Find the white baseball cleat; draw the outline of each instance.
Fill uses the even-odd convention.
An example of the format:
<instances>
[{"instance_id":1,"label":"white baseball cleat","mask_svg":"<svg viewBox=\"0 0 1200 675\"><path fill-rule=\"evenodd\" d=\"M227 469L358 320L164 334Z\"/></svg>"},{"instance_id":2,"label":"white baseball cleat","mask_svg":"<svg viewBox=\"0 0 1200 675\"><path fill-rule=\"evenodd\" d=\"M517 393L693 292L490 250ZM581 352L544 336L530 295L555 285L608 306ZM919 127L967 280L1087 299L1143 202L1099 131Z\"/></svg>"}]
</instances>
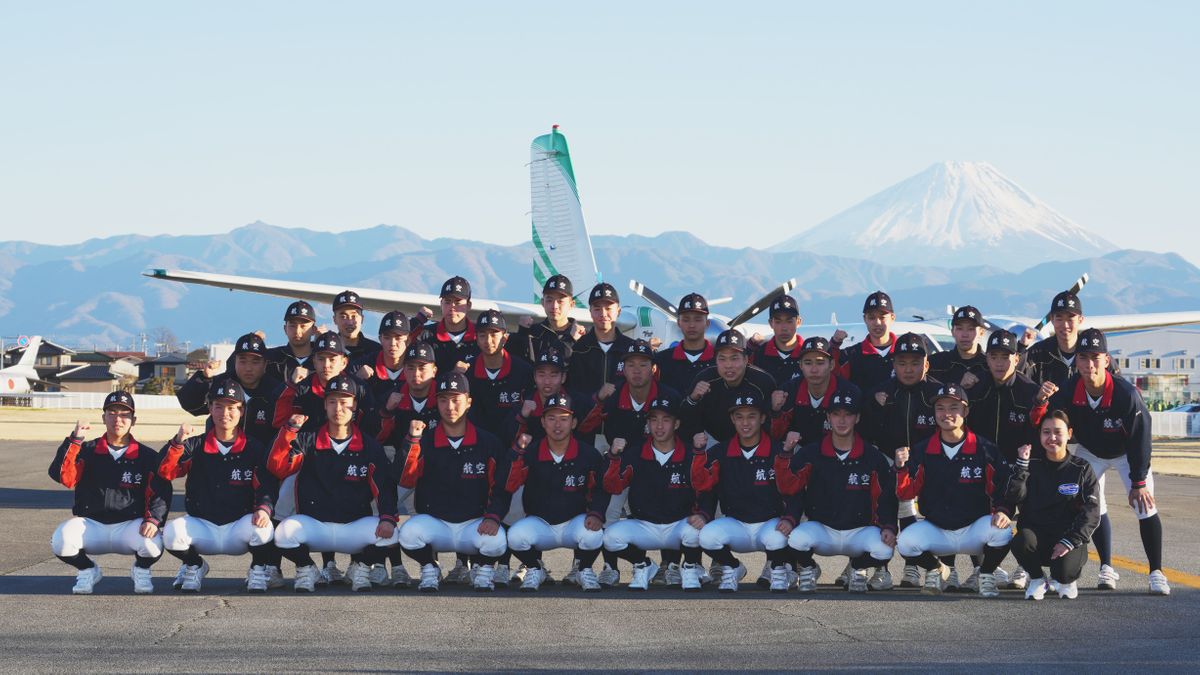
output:
<instances>
[{"instance_id":1,"label":"white baseball cleat","mask_svg":"<svg viewBox=\"0 0 1200 675\"><path fill-rule=\"evenodd\" d=\"M99 565L93 565L93 567L77 571L76 582L72 588L72 594L92 594L95 586L102 579L102 573Z\"/></svg>"},{"instance_id":2,"label":"white baseball cleat","mask_svg":"<svg viewBox=\"0 0 1200 675\"><path fill-rule=\"evenodd\" d=\"M1061 599L1075 599L1078 595L1078 590L1077 583L1073 581L1069 583L1060 583L1058 589L1058 594Z\"/></svg>"},{"instance_id":3,"label":"white baseball cleat","mask_svg":"<svg viewBox=\"0 0 1200 675\"><path fill-rule=\"evenodd\" d=\"M940 562L938 567L925 572L924 583L922 587L921 592L925 594L932 594L937 595L942 593L946 588L945 583L952 571L945 565Z\"/></svg>"},{"instance_id":4,"label":"white baseball cleat","mask_svg":"<svg viewBox=\"0 0 1200 675\"><path fill-rule=\"evenodd\" d=\"M702 586L702 571L703 569L701 565L684 562L680 569L680 585L685 592L696 592L701 590Z\"/></svg>"},{"instance_id":5,"label":"white baseball cleat","mask_svg":"<svg viewBox=\"0 0 1200 675\"><path fill-rule=\"evenodd\" d=\"M1009 577L1008 587L1010 588L1023 590L1027 585L1029 581L1029 577L1026 571L1022 568L1018 566Z\"/></svg>"},{"instance_id":6,"label":"white baseball cleat","mask_svg":"<svg viewBox=\"0 0 1200 675\"><path fill-rule=\"evenodd\" d=\"M651 579L657 574L660 568L655 562L649 561L634 565L632 578L628 585L628 590L646 591L649 587Z\"/></svg>"},{"instance_id":7,"label":"white baseball cleat","mask_svg":"<svg viewBox=\"0 0 1200 675\"><path fill-rule=\"evenodd\" d=\"M181 592L188 593L198 593L201 588L203 579L208 570L208 565L206 561L201 565L185 565L184 570L184 575L180 589Z\"/></svg>"},{"instance_id":8,"label":"white baseball cleat","mask_svg":"<svg viewBox=\"0 0 1200 675\"><path fill-rule=\"evenodd\" d=\"M997 567L993 574L996 580L997 588L1008 588L1011 582L1011 577L1004 569Z\"/></svg>"},{"instance_id":9,"label":"white baseball cleat","mask_svg":"<svg viewBox=\"0 0 1200 675\"><path fill-rule=\"evenodd\" d=\"M738 590L740 581L746 576L747 572L745 566L739 563L738 567L722 566L721 579L717 590L722 593L732 593Z\"/></svg>"},{"instance_id":10,"label":"white baseball cleat","mask_svg":"<svg viewBox=\"0 0 1200 675\"><path fill-rule=\"evenodd\" d=\"M1115 590L1117 586L1120 576L1111 565L1100 565L1096 589L1104 590Z\"/></svg>"},{"instance_id":11,"label":"white baseball cleat","mask_svg":"<svg viewBox=\"0 0 1200 675\"><path fill-rule=\"evenodd\" d=\"M386 564L382 563L376 563L370 566L369 579L372 585L380 586L388 584L389 578Z\"/></svg>"},{"instance_id":12,"label":"white baseball cleat","mask_svg":"<svg viewBox=\"0 0 1200 675\"><path fill-rule=\"evenodd\" d=\"M251 593L265 593L268 588L270 576L267 566L261 565L250 566L246 580L246 590Z\"/></svg>"},{"instance_id":13,"label":"white baseball cleat","mask_svg":"<svg viewBox=\"0 0 1200 675\"><path fill-rule=\"evenodd\" d=\"M411 587L413 580L406 568L402 565L393 565L390 578L390 584L392 587L407 588Z\"/></svg>"},{"instance_id":14,"label":"white baseball cleat","mask_svg":"<svg viewBox=\"0 0 1200 675\"><path fill-rule=\"evenodd\" d=\"M605 563L597 578L599 585L606 588L611 588L617 586L620 582L621 577L619 569L613 567Z\"/></svg>"},{"instance_id":15,"label":"white baseball cleat","mask_svg":"<svg viewBox=\"0 0 1200 675\"><path fill-rule=\"evenodd\" d=\"M1170 596L1170 587L1167 579L1164 573L1160 570L1153 570L1149 576L1149 590L1150 594L1155 595Z\"/></svg>"},{"instance_id":16,"label":"white baseball cleat","mask_svg":"<svg viewBox=\"0 0 1200 675\"><path fill-rule=\"evenodd\" d=\"M948 567L949 571L948 576L943 576L942 590L945 592L958 592L960 589L960 583L956 567Z\"/></svg>"},{"instance_id":17,"label":"white baseball cleat","mask_svg":"<svg viewBox=\"0 0 1200 675\"><path fill-rule=\"evenodd\" d=\"M577 560L573 560L569 569L563 578L563 584L568 585L578 585L579 561ZM547 581L553 583L549 578L547 573L547 578L544 583Z\"/></svg>"},{"instance_id":18,"label":"white baseball cleat","mask_svg":"<svg viewBox=\"0 0 1200 675\"><path fill-rule=\"evenodd\" d=\"M578 573L578 583L581 589L586 592L597 592L602 589L602 585L593 569L589 567L580 569Z\"/></svg>"},{"instance_id":19,"label":"white baseball cleat","mask_svg":"<svg viewBox=\"0 0 1200 675\"><path fill-rule=\"evenodd\" d=\"M868 583L868 587L873 591L887 591L893 588L893 580L889 570L886 566L876 567Z\"/></svg>"},{"instance_id":20,"label":"white baseball cleat","mask_svg":"<svg viewBox=\"0 0 1200 675\"><path fill-rule=\"evenodd\" d=\"M358 592L372 590L371 575L371 568L366 563L358 562L352 562L347 569L347 576L352 590Z\"/></svg>"},{"instance_id":21,"label":"white baseball cleat","mask_svg":"<svg viewBox=\"0 0 1200 675\"><path fill-rule=\"evenodd\" d=\"M667 563L665 570L658 575L663 578L664 584L668 587L677 587L682 584L681 571L680 565L673 563Z\"/></svg>"},{"instance_id":22,"label":"white baseball cleat","mask_svg":"<svg viewBox=\"0 0 1200 675\"><path fill-rule=\"evenodd\" d=\"M771 588L772 568L769 560L764 562L764 565L756 582L757 586L765 590Z\"/></svg>"},{"instance_id":23,"label":"white baseball cleat","mask_svg":"<svg viewBox=\"0 0 1200 675\"><path fill-rule=\"evenodd\" d=\"M473 578L473 587L476 592L494 592L495 565L478 565L473 568L474 573Z\"/></svg>"},{"instance_id":24,"label":"white baseball cleat","mask_svg":"<svg viewBox=\"0 0 1200 675\"><path fill-rule=\"evenodd\" d=\"M798 592L805 594L809 594L814 593L817 589L817 582L819 571L816 567L801 567L799 572L798 585Z\"/></svg>"},{"instance_id":25,"label":"white baseball cleat","mask_svg":"<svg viewBox=\"0 0 1200 675\"><path fill-rule=\"evenodd\" d=\"M1030 579L1027 585L1025 596L1026 600L1032 600L1039 601L1044 599L1047 589L1046 578L1042 578Z\"/></svg>"},{"instance_id":26,"label":"white baseball cleat","mask_svg":"<svg viewBox=\"0 0 1200 675\"><path fill-rule=\"evenodd\" d=\"M868 575L866 569L852 569L848 578L847 591L854 593L865 593L868 589Z\"/></svg>"},{"instance_id":27,"label":"white baseball cleat","mask_svg":"<svg viewBox=\"0 0 1200 675\"><path fill-rule=\"evenodd\" d=\"M843 570L835 580L835 585L845 588L848 582L849 577L852 570L852 564L847 563Z\"/></svg>"},{"instance_id":28,"label":"white baseball cleat","mask_svg":"<svg viewBox=\"0 0 1200 675\"><path fill-rule=\"evenodd\" d=\"M786 565L782 565L771 568L769 583L769 590L773 593L787 593L791 584L792 578L792 573L790 567Z\"/></svg>"},{"instance_id":29,"label":"white baseball cleat","mask_svg":"<svg viewBox=\"0 0 1200 675\"><path fill-rule=\"evenodd\" d=\"M139 567L134 563L131 568L131 577L133 582L135 594L149 594L153 592L152 574L150 569Z\"/></svg>"},{"instance_id":30,"label":"white baseball cleat","mask_svg":"<svg viewBox=\"0 0 1200 675\"><path fill-rule=\"evenodd\" d=\"M273 589L280 588L286 585L286 581L283 576L280 567L273 565L268 565L266 568L268 575L268 588Z\"/></svg>"},{"instance_id":31,"label":"white baseball cleat","mask_svg":"<svg viewBox=\"0 0 1200 675\"><path fill-rule=\"evenodd\" d=\"M187 565L181 562L177 573L172 582L172 588L177 591L181 590Z\"/></svg>"},{"instance_id":32,"label":"white baseball cleat","mask_svg":"<svg viewBox=\"0 0 1200 675\"><path fill-rule=\"evenodd\" d=\"M721 575L723 572L724 567L714 562L713 562L708 569L708 573L704 575L702 580L704 584L714 584L719 585L721 580Z\"/></svg>"},{"instance_id":33,"label":"white baseball cleat","mask_svg":"<svg viewBox=\"0 0 1200 675\"><path fill-rule=\"evenodd\" d=\"M445 575L444 582L448 584L465 584L469 583L469 570L460 559L456 559L454 567Z\"/></svg>"},{"instance_id":34,"label":"white baseball cleat","mask_svg":"<svg viewBox=\"0 0 1200 675\"><path fill-rule=\"evenodd\" d=\"M918 566L905 564L900 585L903 588L916 588L921 586L921 574Z\"/></svg>"},{"instance_id":35,"label":"white baseball cleat","mask_svg":"<svg viewBox=\"0 0 1200 675\"><path fill-rule=\"evenodd\" d=\"M979 580L980 568L974 567L972 572L959 588L959 592L978 592L979 586Z\"/></svg>"},{"instance_id":36,"label":"white baseball cleat","mask_svg":"<svg viewBox=\"0 0 1200 675\"><path fill-rule=\"evenodd\" d=\"M999 596L996 576L994 574L980 573L977 580L977 587L979 595L986 598L994 598Z\"/></svg>"},{"instance_id":37,"label":"white baseball cleat","mask_svg":"<svg viewBox=\"0 0 1200 675\"><path fill-rule=\"evenodd\" d=\"M508 582L510 587L519 588L523 582L528 568L522 563L517 569L513 570Z\"/></svg>"},{"instance_id":38,"label":"white baseball cleat","mask_svg":"<svg viewBox=\"0 0 1200 675\"><path fill-rule=\"evenodd\" d=\"M510 582L512 572L509 566L505 564L494 564L493 581L493 585L507 586Z\"/></svg>"},{"instance_id":39,"label":"white baseball cleat","mask_svg":"<svg viewBox=\"0 0 1200 675\"><path fill-rule=\"evenodd\" d=\"M523 592L537 592L546 578L545 572L539 566L526 569L520 589Z\"/></svg>"},{"instance_id":40,"label":"white baseball cleat","mask_svg":"<svg viewBox=\"0 0 1200 675\"><path fill-rule=\"evenodd\" d=\"M299 592L313 592L321 577L320 570L314 565L308 565L296 568L293 586L294 591Z\"/></svg>"},{"instance_id":41,"label":"white baseball cleat","mask_svg":"<svg viewBox=\"0 0 1200 675\"><path fill-rule=\"evenodd\" d=\"M343 571L338 568L335 561L331 560L319 570L319 578L317 582L318 585L330 585L345 582L345 576Z\"/></svg>"},{"instance_id":42,"label":"white baseball cleat","mask_svg":"<svg viewBox=\"0 0 1200 675\"><path fill-rule=\"evenodd\" d=\"M435 563L421 565L418 590L422 592L438 592L441 579L441 574L440 567Z\"/></svg>"}]
</instances>

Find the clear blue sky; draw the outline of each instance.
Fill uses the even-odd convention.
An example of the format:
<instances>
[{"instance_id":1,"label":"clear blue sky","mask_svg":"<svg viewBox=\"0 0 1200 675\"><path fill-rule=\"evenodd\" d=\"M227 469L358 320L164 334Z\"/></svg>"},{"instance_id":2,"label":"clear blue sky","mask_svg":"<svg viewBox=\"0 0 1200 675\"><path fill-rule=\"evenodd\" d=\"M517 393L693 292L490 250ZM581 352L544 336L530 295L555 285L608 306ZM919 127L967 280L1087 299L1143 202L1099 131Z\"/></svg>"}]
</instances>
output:
<instances>
[{"instance_id":1,"label":"clear blue sky","mask_svg":"<svg viewBox=\"0 0 1200 675\"><path fill-rule=\"evenodd\" d=\"M435 234L514 243L529 238L528 145L532 137L559 122L571 143L586 216L594 234L690 230L711 243L765 245L782 239L941 159L987 160L1063 213L1123 246L1178 251L1200 263L1195 197L1200 89L1197 3L796 3L561 3L7 2L0 11L0 238L65 243L103 234L221 232L251 221L338 230L389 223Z\"/></svg>"}]
</instances>

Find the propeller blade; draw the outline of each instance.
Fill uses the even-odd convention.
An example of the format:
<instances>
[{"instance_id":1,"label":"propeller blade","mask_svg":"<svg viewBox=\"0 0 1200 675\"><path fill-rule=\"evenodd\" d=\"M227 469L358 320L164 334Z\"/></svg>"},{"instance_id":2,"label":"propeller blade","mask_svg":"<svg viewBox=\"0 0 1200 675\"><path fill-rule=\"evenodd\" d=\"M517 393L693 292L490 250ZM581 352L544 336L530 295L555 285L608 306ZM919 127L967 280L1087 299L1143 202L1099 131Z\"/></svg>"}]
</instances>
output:
<instances>
[{"instance_id":1,"label":"propeller blade","mask_svg":"<svg viewBox=\"0 0 1200 675\"><path fill-rule=\"evenodd\" d=\"M674 319L678 313L676 306L657 293L640 282L634 280L630 280L629 286L632 291L651 305Z\"/></svg>"},{"instance_id":2,"label":"propeller blade","mask_svg":"<svg viewBox=\"0 0 1200 675\"><path fill-rule=\"evenodd\" d=\"M708 302L709 307L727 303L733 300L733 296L725 296L710 300Z\"/></svg>"},{"instance_id":3,"label":"propeller blade","mask_svg":"<svg viewBox=\"0 0 1200 675\"><path fill-rule=\"evenodd\" d=\"M773 300L780 295L785 294L789 292L797 286L797 280L793 278L788 280L768 293L742 312L729 320L728 325L732 328L748 321L768 307Z\"/></svg>"},{"instance_id":4,"label":"propeller blade","mask_svg":"<svg viewBox=\"0 0 1200 675\"><path fill-rule=\"evenodd\" d=\"M1078 294L1088 281L1089 277L1087 273L1084 273L1069 290L1071 293ZM1050 320L1050 313L1047 313L1038 323L1034 328L1034 330L1039 332Z\"/></svg>"}]
</instances>

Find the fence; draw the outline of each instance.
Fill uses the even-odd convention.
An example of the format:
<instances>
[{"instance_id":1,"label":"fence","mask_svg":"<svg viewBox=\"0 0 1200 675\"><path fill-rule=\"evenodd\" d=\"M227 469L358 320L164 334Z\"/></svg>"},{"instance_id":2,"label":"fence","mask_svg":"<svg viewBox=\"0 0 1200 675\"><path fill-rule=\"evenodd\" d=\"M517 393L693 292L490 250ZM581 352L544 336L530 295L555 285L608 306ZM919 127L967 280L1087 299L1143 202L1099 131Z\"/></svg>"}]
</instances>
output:
<instances>
[{"instance_id":1,"label":"fence","mask_svg":"<svg viewBox=\"0 0 1200 675\"><path fill-rule=\"evenodd\" d=\"M1152 432L1155 437L1178 438L1193 438L1200 437L1200 414L1181 412L1151 412Z\"/></svg>"},{"instance_id":2,"label":"fence","mask_svg":"<svg viewBox=\"0 0 1200 675\"><path fill-rule=\"evenodd\" d=\"M71 392L52 393L31 392L31 393L3 397L2 404L41 409L100 409L107 394L101 393ZM134 399L137 410L164 409L179 409L179 403L175 396L135 394Z\"/></svg>"}]
</instances>

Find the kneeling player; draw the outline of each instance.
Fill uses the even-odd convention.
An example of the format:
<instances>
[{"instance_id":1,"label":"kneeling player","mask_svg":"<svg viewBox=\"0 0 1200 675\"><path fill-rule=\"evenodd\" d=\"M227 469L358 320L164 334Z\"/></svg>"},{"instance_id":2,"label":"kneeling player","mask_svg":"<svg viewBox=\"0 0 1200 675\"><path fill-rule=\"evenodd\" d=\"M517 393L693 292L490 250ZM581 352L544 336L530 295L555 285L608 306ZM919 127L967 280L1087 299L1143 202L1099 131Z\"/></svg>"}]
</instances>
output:
<instances>
[{"instance_id":1,"label":"kneeling player","mask_svg":"<svg viewBox=\"0 0 1200 675\"><path fill-rule=\"evenodd\" d=\"M602 588L592 567L600 552L604 537L604 516L610 497L602 487L603 458L595 448L581 442L572 435L576 421L570 397L560 393L547 398L540 417L545 435L535 446L530 447L530 438L526 433L518 438L505 486L510 495L523 486L522 502L526 516L513 524L508 531L509 549L527 567L520 589L526 592L538 591L546 576L540 552L554 548L573 548L578 582L583 591L598 591Z\"/></svg>"},{"instance_id":2,"label":"kneeling player","mask_svg":"<svg viewBox=\"0 0 1200 675\"><path fill-rule=\"evenodd\" d=\"M780 527L782 501L776 485L774 465L775 458L782 450L763 429L767 402L757 391L747 389L730 392L731 406L728 413L735 435L727 444L714 445L706 454L696 454L692 466L692 483L698 495L698 516L706 522L700 533L700 545L722 569L718 591L735 592L747 569L732 554L766 550L771 590L784 593L794 581L795 575L788 563L787 534ZM720 519L710 520L719 505L724 515Z\"/></svg>"},{"instance_id":3,"label":"kneeling player","mask_svg":"<svg viewBox=\"0 0 1200 675\"><path fill-rule=\"evenodd\" d=\"M507 541L500 523L510 501L494 484L498 463L508 461L498 438L468 421L466 416L471 403L467 376L455 370L439 378L437 385L437 406L441 422L422 438L426 424L417 418L410 422L408 454L403 460L398 456L396 464L404 467L398 481L402 490L415 490L416 515L407 520L399 531L399 545L421 565L419 591L438 591L441 573L435 559L438 551L452 551L461 555L469 555L477 565L471 570L476 591L492 591L496 559L506 551Z\"/></svg>"},{"instance_id":4,"label":"kneeling player","mask_svg":"<svg viewBox=\"0 0 1200 675\"><path fill-rule=\"evenodd\" d=\"M627 489L631 518L614 522L605 529L604 547L633 564L633 577L629 585L630 590L646 590L660 568L647 555L647 550L661 550L664 558L679 559L679 550L683 550L684 564L677 572L685 591L700 591L702 573L698 526L704 526L703 520L695 514L695 497L690 478L690 454L677 434L679 397L668 395L650 399L647 423L649 436L638 449L628 450L626 438L614 438L604 479L604 488L611 495L620 495Z\"/></svg>"},{"instance_id":5,"label":"kneeling player","mask_svg":"<svg viewBox=\"0 0 1200 675\"><path fill-rule=\"evenodd\" d=\"M282 580L277 567L273 568L273 528L271 520L279 484L266 469L267 447L244 433L241 426L245 392L237 381L227 378L214 383L208 396L211 427L205 434L190 437L192 426L185 424L163 450L159 473L165 481L187 476L185 492L186 515L171 521L164 528L163 539L167 551L182 561L183 567L178 589L190 593L198 592L209 567L202 555L241 555L249 551L252 559L245 586L249 592L265 592L272 577Z\"/></svg>"},{"instance_id":6,"label":"kneeling player","mask_svg":"<svg viewBox=\"0 0 1200 675\"><path fill-rule=\"evenodd\" d=\"M895 494L894 473L888 460L875 446L866 442L856 431L860 409L859 392L846 382L832 397L828 406L828 420L832 431L821 440L803 447L792 457L782 453L776 460L776 478L781 493L785 495L786 513L781 520L782 529L791 529L787 544L797 552L800 593L813 593L816 589L818 569L813 559L814 553L824 556L849 555L852 570L846 587L852 592L865 592L868 587L868 571L872 568L886 569L896 543L898 502ZM873 590L886 590L891 588L890 578L871 586ZM798 523L804 513L809 517L806 522Z\"/></svg>"},{"instance_id":7,"label":"kneeling player","mask_svg":"<svg viewBox=\"0 0 1200 675\"><path fill-rule=\"evenodd\" d=\"M136 556L131 571L135 593L144 594L153 592L151 565L162 556L162 541L159 528L167 516L171 497L171 484L157 477L159 454L149 448L140 446L130 433L136 420L133 397L126 392L113 392L105 398L103 409L105 435L86 442L82 434L91 427L80 421L70 436L61 444L48 470L51 478L69 488L74 488L73 517L59 525L52 537L52 550L58 558L79 570L72 593L89 595L102 576L100 569L86 554L116 553Z\"/></svg>"},{"instance_id":8,"label":"kneeling player","mask_svg":"<svg viewBox=\"0 0 1200 675\"><path fill-rule=\"evenodd\" d=\"M275 541L285 557L296 565L295 591L313 592L320 573L309 555L310 550L350 553L352 561L347 573L354 591L370 590L370 565L381 560L383 546L394 543L394 528L397 518L397 493L390 480L390 465L382 447L374 438L362 433L353 421L359 389L356 379L340 374L327 382L324 400L325 426L314 432L299 432L307 419L302 415L293 415L277 436L269 455L268 468L279 480L295 473L297 489L297 514L282 521L276 530ZM372 515L373 505L379 516Z\"/></svg>"},{"instance_id":9,"label":"kneeling player","mask_svg":"<svg viewBox=\"0 0 1200 675\"><path fill-rule=\"evenodd\" d=\"M940 387L933 399L935 419L940 431L918 446L910 459L910 448L902 447L896 451L897 494L900 499L918 499L924 519L904 529L897 539L897 550L926 570L922 593L940 594L950 569L937 557L959 554L983 555L979 573L979 594L984 597L996 597L998 593L994 571L1007 554L1013 534L1010 519L1011 508L1001 502L1001 496L1009 474L994 444L966 429L967 399L961 385L951 384Z\"/></svg>"}]
</instances>

